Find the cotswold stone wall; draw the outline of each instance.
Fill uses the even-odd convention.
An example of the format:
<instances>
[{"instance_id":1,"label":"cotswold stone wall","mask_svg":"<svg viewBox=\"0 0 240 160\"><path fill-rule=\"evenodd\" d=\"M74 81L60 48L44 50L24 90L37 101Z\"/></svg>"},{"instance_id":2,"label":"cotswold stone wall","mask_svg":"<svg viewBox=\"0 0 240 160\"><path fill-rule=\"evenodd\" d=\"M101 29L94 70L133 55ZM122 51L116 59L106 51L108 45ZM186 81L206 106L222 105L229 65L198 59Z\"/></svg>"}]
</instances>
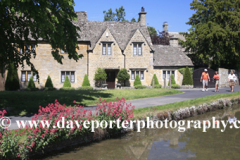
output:
<instances>
[{"instance_id":1,"label":"cotswold stone wall","mask_svg":"<svg viewBox=\"0 0 240 160\"><path fill-rule=\"evenodd\" d=\"M53 57L51 53L52 48L50 44L46 43L39 43L36 48L36 58L32 58L31 61L34 65L36 69L39 73L39 82L35 82L36 87L41 88L43 88L49 74L51 78L54 86L54 87L59 88L63 87L63 83L61 83L61 71L74 71L75 73L75 82L71 83L72 87L80 87L82 84L83 79L85 74L87 74L87 53L88 45L85 43L81 43L77 46L79 46L78 54L83 54L83 58L81 59L77 62L75 60L71 60L68 58L68 54L60 54L64 56L63 63L64 64L59 64ZM23 82L21 81L21 77L22 71L30 71L31 69L30 67L25 64L24 69L20 66L18 69L18 74L20 82L20 87L22 88L26 88L28 82Z\"/></svg>"},{"instance_id":2,"label":"cotswold stone wall","mask_svg":"<svg viewBox=\"0 0 240 160\"><path fill-rule=\"evenodd\" d=\"M239 85L240 71L235 70L231 69L219 68L218 70L220 78L219 81L219 87L225 87L229 86L229 83L227 82L228 80L228 75L230 74L231 70L235 72L233 73L237 76L237 80L235 84L235 85Z\"/></svg>"}]
</instances>

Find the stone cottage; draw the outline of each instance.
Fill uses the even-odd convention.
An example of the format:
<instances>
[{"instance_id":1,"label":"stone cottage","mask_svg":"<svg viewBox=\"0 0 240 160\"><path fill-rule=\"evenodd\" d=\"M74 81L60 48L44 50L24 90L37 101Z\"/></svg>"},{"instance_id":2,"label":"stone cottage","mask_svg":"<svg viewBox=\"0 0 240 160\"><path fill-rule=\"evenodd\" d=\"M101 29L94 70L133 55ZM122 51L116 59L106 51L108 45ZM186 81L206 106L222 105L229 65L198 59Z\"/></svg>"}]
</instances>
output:
<instances>
[{"instance_id":1,"label":"stone cottage","mask_svg":"<svg viewBox=\"0 0 240 160\"><path fill-rule=\"evenodd\" d=\"M91 86L95 87L94 75L97 68L104 68L107 74L106 84L107 82L109 88L115 88L117 81L116 77L119 70L123 68L127 68L130 78L128 85L133 86L134 81L137 74L139 75L143 85L150 86L153 75L156 74L160 83L163 85L164 81L162 80L165 78L169 79L170 75L173 74L177 83L181 85L182 75L176 70L180 67L193 66L191 61L178 47L168 46L152 45L151 40L146 23L146 13L143 9L139 14L140 20L141 21L137 22L88 21L87 14L86 12L76 12L78 16L78 20L73 22L75 25L79 26L81 31L79 32L80 38L78 41L79 50L77 52L84 55L78 62L68 59L67 54L62 51L60 52L64 57L63 64L60 64L55 61L51 54L51 45L44 41L39 42L37 45L30 45L31 49L35 49L36 54L36 58L33 58L32 61L39 73L39 84L37 81L37 77L31 71L30 67L26 66L18 69L18 73L21 87L25 88L32 75L37 87L43 88L48 76L50 74L54 87L61 88L66 76L68 76L73 87L80 87L83 81L84 75L88 75Z\"/></svg>"}]
</instances>

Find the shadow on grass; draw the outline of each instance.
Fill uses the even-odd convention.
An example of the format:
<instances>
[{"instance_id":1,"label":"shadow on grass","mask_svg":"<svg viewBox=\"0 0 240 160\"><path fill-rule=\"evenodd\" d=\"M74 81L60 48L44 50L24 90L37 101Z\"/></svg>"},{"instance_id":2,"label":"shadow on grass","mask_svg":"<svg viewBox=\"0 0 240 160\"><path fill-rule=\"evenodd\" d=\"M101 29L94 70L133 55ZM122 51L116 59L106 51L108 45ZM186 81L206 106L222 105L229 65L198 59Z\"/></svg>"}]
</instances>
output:
<instances>
[{"instance_id":1,"label":"shadow on grass","mask_svg":"<svg viewBox=\"0 0 240 160\"><path fill-rule=\"evenodd\" d=\"M109 93L105 93L102 91L83 91L77 90L75 91L8 91L0 92L0 108L2 109L6 109L8 113L7 115L12 115L27 114L25 115L33 114L38 112L39 106L45 107L46 106L50 103L54 103L55 99L57 99L60 104L65 104L66 106L73 105L74 105L73 101L76 100L76 104L79 104L85 106L97 103L100 97L104 99L113 97L113 95Z\"/></svg>"}]
</instances>

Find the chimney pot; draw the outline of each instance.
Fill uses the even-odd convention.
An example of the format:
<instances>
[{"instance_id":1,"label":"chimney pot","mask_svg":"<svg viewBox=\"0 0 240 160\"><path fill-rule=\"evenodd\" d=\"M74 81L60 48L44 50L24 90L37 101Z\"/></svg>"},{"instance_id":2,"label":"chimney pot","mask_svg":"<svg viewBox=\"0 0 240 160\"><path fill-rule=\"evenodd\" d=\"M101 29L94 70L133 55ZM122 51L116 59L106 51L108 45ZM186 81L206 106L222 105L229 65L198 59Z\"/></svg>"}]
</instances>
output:
<instances>
[{"instance_id":1,"label":"chimney pot","mask_svg":"<svg viewBox=\"0 0 240 160\"><path fill-rule=\"evenodd\" d=\"M141 12L139 14L139 19L140 21L139 22L141 27L145 27L146 25L146 16L147 12L146 14L145 9L143 6L141 9Z\"/></svg>"}]
</instances>

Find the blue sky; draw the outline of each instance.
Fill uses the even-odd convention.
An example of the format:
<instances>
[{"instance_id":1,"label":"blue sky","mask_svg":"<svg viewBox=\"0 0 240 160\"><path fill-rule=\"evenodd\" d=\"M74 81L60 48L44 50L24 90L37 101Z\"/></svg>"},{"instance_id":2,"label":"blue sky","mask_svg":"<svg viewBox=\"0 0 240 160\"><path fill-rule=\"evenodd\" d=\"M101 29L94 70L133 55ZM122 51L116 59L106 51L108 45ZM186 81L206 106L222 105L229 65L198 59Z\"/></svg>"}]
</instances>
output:
<instances>
[{"instance_id":1,"label":"blue sky","mask_svg":"<svg viewBox=\"0 0 240 160\"><path fill-rule=\"evenodd\" d=\"M190 4L193 0L117 0L86 0L82 1L78 0L75 0L75 11L87 11L88 20L95 21L103 21L104 16L103 11L111 8L114 10L122 5L125 9L126 15L126 19L130 20L134 17L137 21L138 17L138 14L141 10L141 6L145 7L145 11L147 12L147 25L155 27L157 31L162 31L163 22L167 21L169 25L169 32L187 32L190 26L185 24L187 22L194 12L193 10L190 10Z\"/></svg>"}]
</instances>

